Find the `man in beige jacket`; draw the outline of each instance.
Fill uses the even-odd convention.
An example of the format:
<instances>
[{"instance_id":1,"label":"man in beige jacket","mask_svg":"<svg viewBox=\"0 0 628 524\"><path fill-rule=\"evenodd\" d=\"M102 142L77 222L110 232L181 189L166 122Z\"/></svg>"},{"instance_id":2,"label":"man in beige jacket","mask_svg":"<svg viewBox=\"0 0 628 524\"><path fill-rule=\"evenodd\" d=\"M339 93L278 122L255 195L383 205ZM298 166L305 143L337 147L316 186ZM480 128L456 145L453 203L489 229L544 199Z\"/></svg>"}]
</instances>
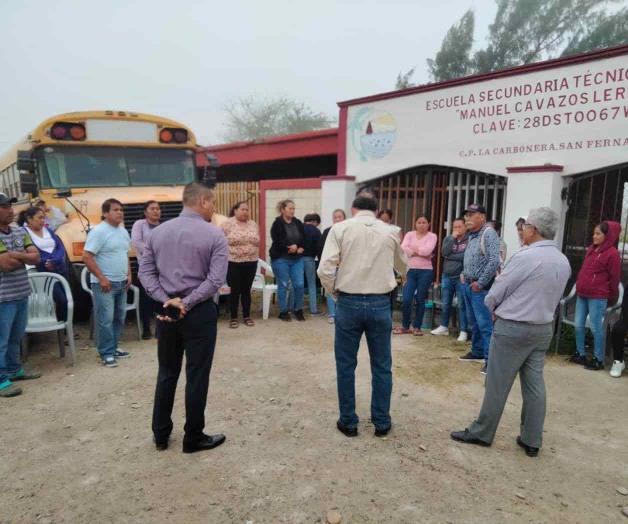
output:
<instances>
[{"instance_id":1,"label":"man in beige jacket","mask_svg":"<svg viewBox=\"0 0 628 524\"><path fill-rule=\"evenodd\" d=\"M365 333L371 362L372 380L371 419L375 427L375 436L384 437L391 430L390 401L392 389L392 375L391 338L392 322L389 295L396 286L395 270L403 276L407 273L407 259L400 246L398 227L388 225L375 217L377 202L370 194L358 194L353 203L354 218L335 224L331 229L324 247L318 271L319 278L327 293L333 294L337 299L335 330L335 352L340 416L336 427L348 437L357 436L359 419L355 411L355 371L360 340Z\"/></svg>"}]
</instances>

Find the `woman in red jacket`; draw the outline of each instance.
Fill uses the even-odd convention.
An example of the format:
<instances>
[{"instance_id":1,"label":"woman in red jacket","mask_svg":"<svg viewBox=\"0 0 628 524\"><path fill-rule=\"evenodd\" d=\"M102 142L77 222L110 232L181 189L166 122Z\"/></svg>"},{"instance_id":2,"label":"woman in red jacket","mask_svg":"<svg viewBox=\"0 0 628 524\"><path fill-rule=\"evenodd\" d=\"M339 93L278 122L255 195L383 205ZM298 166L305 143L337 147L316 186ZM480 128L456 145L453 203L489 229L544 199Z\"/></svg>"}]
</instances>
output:
<instances>
[{"instance_id":1,"label":"woman in red jacket","mask_svg":"<svg viewBox=\"0 0 628 524\"><path fill-rule=\"evenodd\" d=\"M575 323L576 346L577 352L571 359L572 362L585 365L586 369L599 370L604 368L605 334L603 328L603 317L608 304L612 304L617 300L621 266L619 254L616 246L621 230L620 224L612 221L605 221L595 227L593 235L593 243L587 250L583 264L577 278L576 287L577 300L576 304ZM590 361L586 361L585 350L585 327L587 315L589 317L594 340L594 356Z\"/></svg>"}]
</instances>

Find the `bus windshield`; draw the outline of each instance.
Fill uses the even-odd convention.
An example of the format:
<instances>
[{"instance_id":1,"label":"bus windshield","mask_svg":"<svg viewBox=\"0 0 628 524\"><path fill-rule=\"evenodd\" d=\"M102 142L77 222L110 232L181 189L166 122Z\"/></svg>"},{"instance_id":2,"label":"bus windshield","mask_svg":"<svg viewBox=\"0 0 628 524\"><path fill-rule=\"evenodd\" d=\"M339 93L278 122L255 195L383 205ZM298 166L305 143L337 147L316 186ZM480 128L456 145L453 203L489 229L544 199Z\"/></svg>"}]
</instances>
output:
<instances>
[{"instance_id":1,"label":"bus windshield","mask_svg":"<svg viewBox=\"0 0 628 524\"><path fill-rule=\"evenodd\" d=\"M34 153L38 161L41 188L152 186L167 185L184 185L194 181L195 177L194 153L190 150L122 147L62 146L40 148Z\"/></svg>"}]
</instances>

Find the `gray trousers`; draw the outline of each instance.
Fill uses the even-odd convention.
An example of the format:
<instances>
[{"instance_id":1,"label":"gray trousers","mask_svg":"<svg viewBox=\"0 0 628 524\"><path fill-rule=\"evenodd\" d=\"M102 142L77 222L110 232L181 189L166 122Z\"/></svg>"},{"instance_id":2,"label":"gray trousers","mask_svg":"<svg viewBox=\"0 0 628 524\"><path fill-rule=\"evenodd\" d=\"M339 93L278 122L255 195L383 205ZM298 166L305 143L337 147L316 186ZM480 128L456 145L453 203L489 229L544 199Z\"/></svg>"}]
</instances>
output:
<instances>
[{"instance_id":1,"label":"gray trousers","mask_svg":"<svg viewBox=\"0 0 628 524\"><path fill-rule=\"evenodd\" d=\"M545 354L550 344L553 333L553 324L532 324L501 319L495 322L490 345L484 400L478 417L469 428L471 434L484 442L492 443L509 394L516 376L519 372L523 402L521 417L520 435L523 442L529 446L540 448L542 444L542 437L546 408L546 392L543 374Z\"/></svg>"}]
</instances>

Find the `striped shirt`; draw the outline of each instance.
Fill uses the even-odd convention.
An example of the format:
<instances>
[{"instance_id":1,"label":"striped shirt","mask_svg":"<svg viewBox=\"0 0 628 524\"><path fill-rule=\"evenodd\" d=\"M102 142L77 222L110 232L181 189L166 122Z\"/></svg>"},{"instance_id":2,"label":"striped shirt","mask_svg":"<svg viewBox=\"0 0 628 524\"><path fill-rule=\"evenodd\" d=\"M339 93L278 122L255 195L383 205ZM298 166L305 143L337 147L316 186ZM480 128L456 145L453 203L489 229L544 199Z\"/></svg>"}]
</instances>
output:
<instances>
[{"instance_id":1,"label":"striped shirt","mask_svg":"<svg viewBox=\"0 0 628 524\"><path fill-rule=\"evenodd\" d=\"M29 297L31 290L26 268L23 266L20 268L10 272L0 271L0 303L20 300ZM31 238L23 228L11 225L8 231L4 231L0 230L0 254L10 251L25 251L27 247L33 245Z\"/></svg>"}]
</instances>

